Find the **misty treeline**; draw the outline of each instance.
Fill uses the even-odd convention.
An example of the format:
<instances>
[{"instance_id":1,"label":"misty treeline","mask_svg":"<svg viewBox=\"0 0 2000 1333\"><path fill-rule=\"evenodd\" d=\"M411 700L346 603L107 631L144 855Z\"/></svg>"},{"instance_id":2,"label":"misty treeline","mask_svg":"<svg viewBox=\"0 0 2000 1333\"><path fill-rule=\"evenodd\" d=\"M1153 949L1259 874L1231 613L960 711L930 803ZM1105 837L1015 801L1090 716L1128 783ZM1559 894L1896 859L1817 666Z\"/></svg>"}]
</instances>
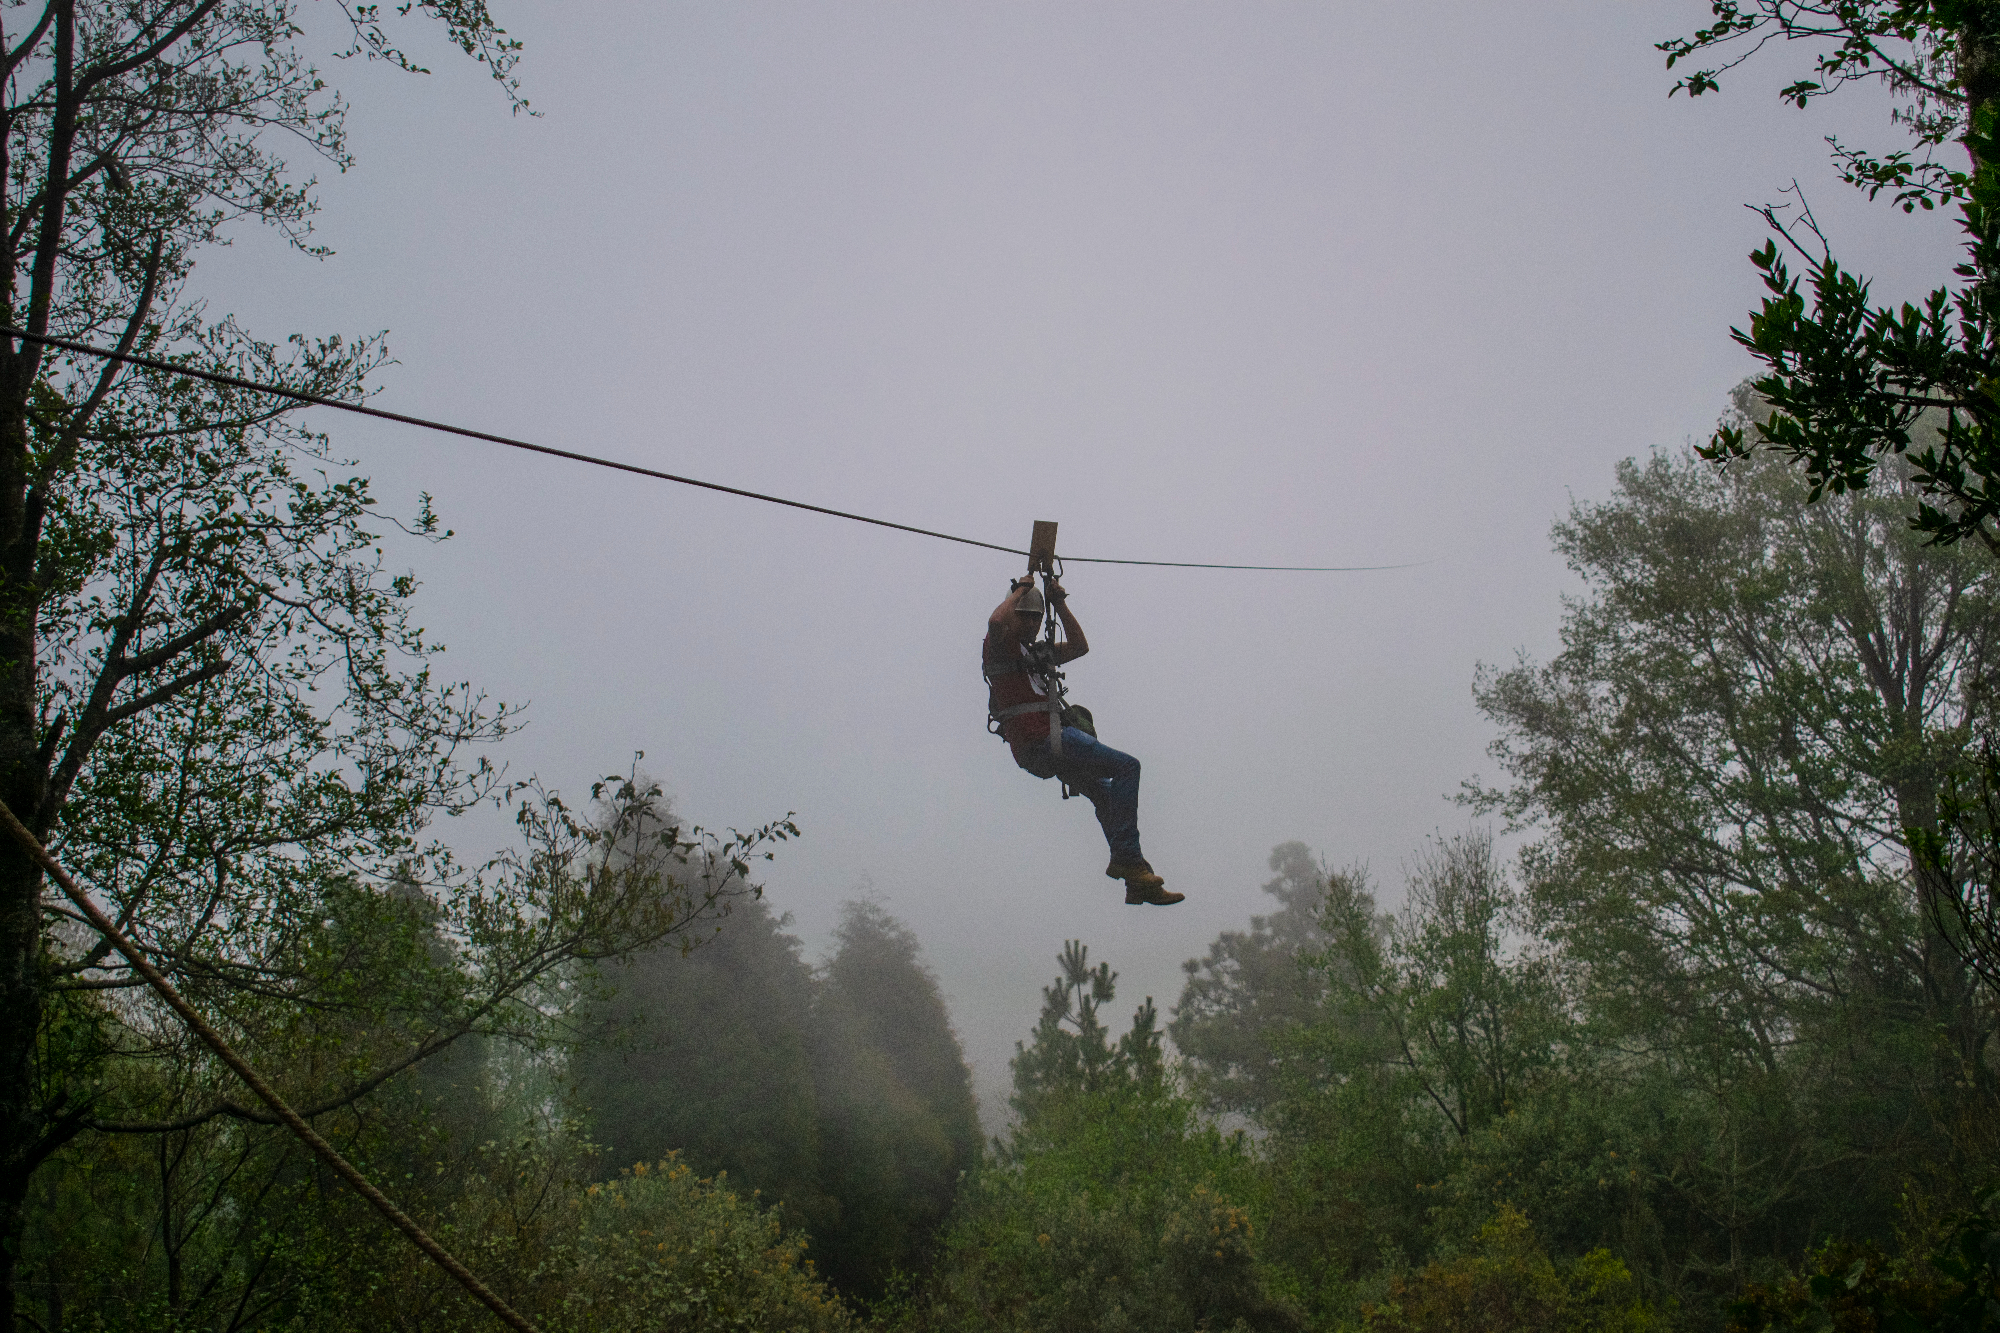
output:
<instances>
[{"instance_id":1,"label":"misty treeline","mask_svg":"<svg viewBox=\"0 0 2000 1333\"><path fill-rule=\"evenodd\" d=\"M581 826L590 866L542 856L527 874L644 876L648 884L707 883L707 911L664 943L596 963L574 962L523 998L536 1012L519 1032L472 1035L316 1118L322 1131L513 1306L546 1329L830 1328L924 1261L962 1174L977 1165L983 1145L969 1075L935 981L908 930L871 901L846 905L829 956L816 967L732 861L683 836L651 783L632 779L603 786L596 820ZM230 1093L230 1074L163 1023L149 1046L109 1050L96 1066L100 1102L152 1107L157 1120L79 1136L37 1174L19 1280L28 1326L49 1329L486 1329L493 1319L310 1157L282 1126L196 1110ZM356 1005L289 1006L254 1036L263 1059L297 1096L365 1066L401 1034ZM375 904L326 923L347 944L334 962L384 968L350 984L407 987L388 968L465 961L424 894L406 885L393 921Z\"/></svg>"},{"instance_id":2,"label":"misty treeline","mask_svg":"<svg viewBox=\"0 0 2000 1333\"><path fill-rule=\"evenodd\" d=\"M758 899L739 908L713 938L686 955L673 948L637 956L605 976L612 993L578 1016L589 1027L568 1066L592 1136L612 1163L647 1161L671 1151L704 1174L726 1173L728 1187L778 1207L786 1224L810 1236L816 1267L851 1297L878 1297L896 1272L915 1269L953 1197L960 1175L978 1164L983 1140L969 1072L935 980L921 962L916 938L876 903L850 902L835 930L835 948L821 969L809 968L783 920Z\"/></svg>"}]
</instances>

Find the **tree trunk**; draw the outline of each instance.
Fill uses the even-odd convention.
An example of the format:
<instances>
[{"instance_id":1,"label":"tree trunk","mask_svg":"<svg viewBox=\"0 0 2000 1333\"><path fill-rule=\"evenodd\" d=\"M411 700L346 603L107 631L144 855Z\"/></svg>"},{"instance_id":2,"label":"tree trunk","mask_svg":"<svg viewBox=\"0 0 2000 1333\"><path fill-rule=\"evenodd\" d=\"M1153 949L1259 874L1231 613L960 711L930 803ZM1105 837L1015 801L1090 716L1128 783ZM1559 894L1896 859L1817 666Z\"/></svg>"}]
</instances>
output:
<instances>
[{"instance_id":1,"label":"tree trunk","mask_svg":"<svg viewBox=\"0 0 2000 1333\"><path fill-rule=\"evenodd\" d=\"M46 1002L46 977L41 938L42 871L11 838L0 840L0 1333L15 1333L16 1270L24 1238L25 1201L32 1173L47 1154L47 1123L33 1060ZM47 769L38 744L35 632L39 599L34 583L38 535L27 507L26 385L40 359L35 350L23 345L17 353L0 352L0 798L38 833Z\"/></svg>"},{"instance_id":2,"label":"tree trunk","mask_svg":"<svg viewBox=\"0 0 2000 1333\"><path fill-rule=\"evenodd\" d=\"M38 837L46 835L42 803L47 788L46 763L38 741L37 636L40 595L36 583L40 523L30 502L29 399L43 356L40 345L0 343L0 797ZM45 1010L47 979L41 934L42 871L11 837L0 848L0 1333L14 1333L18 1266L25 1230L25 1202L31 1176L51 1148L42 1090L36 1086L34 1053ZM73 3L54 4L57 101L48 153L48 186L26 312L10 300L8 309L33 332L46 331L77 116L73 88L76 24ZM10 271L4 278L12 289L18 276Z\"/></svg>"}]
</instances>

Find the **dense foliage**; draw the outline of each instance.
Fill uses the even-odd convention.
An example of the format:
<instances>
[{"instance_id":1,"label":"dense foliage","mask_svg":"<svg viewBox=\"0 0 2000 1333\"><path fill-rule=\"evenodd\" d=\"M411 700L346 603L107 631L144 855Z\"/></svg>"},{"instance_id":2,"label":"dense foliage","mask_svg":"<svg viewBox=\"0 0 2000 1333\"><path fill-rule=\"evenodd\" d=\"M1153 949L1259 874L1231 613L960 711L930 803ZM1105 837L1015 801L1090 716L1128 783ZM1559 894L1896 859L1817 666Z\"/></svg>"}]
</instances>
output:
<instances>
[{"instance_id":1,"label":"dense foliage","mask_svg":"<svg viewBox=\"0 0 2000 1333\"><path fill-rule=\"evenodd\" d=\"M1778 460L1741 459L1724 468L1667 455L1622 465L1610 499L1576 505L1554 536L1585 588L1568 606L1556 658L1482 671L1474 693L1497 727L1502 783L1468 785L1466 801L1525 837L1510 859L1477 827L1417 851L1390 914L1362 870L1327 871L1295 844L1273 853L1279 911L1195 961L1174 1024L1195 1087L1260 1130L1261 1258L1324 1328L1714 1328L1763 1310L1748 1327L1821 1327L1839 1302L1840 1328L1939 1327L1996 1299L1990 1224L1962 1223L2000 1171L1996 993L1976 984L1945 902L1960 891L1914 836L1937 819L1940 783L1968 767L1967 740L1987 726L1985 678L2000 620L1983 551L1930 545L1906 522L1915 484L1885 465L1869 491L1819 499ZM1887 1301L1917 1323L1855 1322ZM1769 409L1746 393L1737 420ZM1315 896L1294 882L1317 869Z\"/></svg>"},{"instance_id":2,"label":"dense foliage","mask_svg":"<svg viewBox=\"0 0 2000 1333\"><path fill-rule=\"evenodd\" d=\"M1890 120L1908 133L1913 146L1880 154L1828 139L1843 180L1877 198L1887 190L1904 211L1955 208L1966 241L1951 280L1916 301L1878 305L1869 279L1841 263L1795 181L1790 204L1762 208L1775 235L1751 257L1768 294L1735 337L1765 368L1753 387L1767 410L1721 425L1703 455L1718 462L1770 451L1802 467L1813 499L1869 488L1886 467L1913 526L1941 545L1971 537L2000 555L2000 400L1993 394L2000 367L2000 9L1983 0L1710 0L1712 24L1659 44L1670 68L1687 68L1672 90L1697 96L1720 89L1722 79L1773 45L1801 44L1812 52L1811 74L1783 86L1779 95L1802 109L1859 81L1885 84L1895 101ZM1974 722L1962 771L1942 773L1907 836L1932 884L1931 905L1956 917L1954 943L1988 985L2000 989L2000 751L1990 725Z\"/></svg>"},{"instance_id":3,"label":"dense foliage","mask_svg":"<svg viewBox=\"0 0 2000 1333\"><path fill-rule=\"evenodd\" d=\"M823 1187L840 1204L838 1223L820 1233L816 1252L825 1271L846 1293L866 1297L878 1296L898 1273L917 1270L930 1258L938 1229L954 1200L962 1175L980 1162L983 1137L966 1062L935 979L921 961L916 936L877 905L863 901L849 904L835 932L835 949L826 965L816 1000L811 1040L822 1136Z\"/></svg>"},{"instance_id":4,"label":"dense foliage","mask_svg":"<svg viewBox=\"0 0 2000 1333\"><path fill-rule=\"evenodd\" d=\"M569 1061L579 1103L589 1114L591 1136L614 1162L646 1161L675 1150L694 1168L758 1190L816 1235L837 1218L837 1205L820 1186L819 1120L808 1042L814 982L796 939L784 933L782 920L760 901L738 910L720 931L686 956L673 947L641 954L605 972L606 998L590 1009L586 1039Z\"/></svg>"},{"instance_id":5,"label":"dense foliage","mask_svg":"<svg viewBox=\"0 0 2000 1333\"><path fill-rule=\"evenodd\" d=\"M1601 1247L1559 1266L1541 1248L1526 1217L1503 1204L1493 1221L1482 1228L1468 1252L1451 1259L1432 1262L1414 1274L1392 1280L1386 1299L1363 1306L1363 1327L1373 1333L1399 1333L1448 1329L1479 1329L1486 1333L1545 1330L1555 1333L1644 1333L1661 1323L1655 1313L1633 1298L1631 1275L1624 1265Z\"/></svg>"},{"instance_id":6,"label":"dense foliage","mask_svg":"<svg viewBox=\"0 0 2000 1333\"><path fill-rule=\"evenodd\" d=\"M1196 1091L1210 1110L1258 1117L1274 1108L1283 1090L1284 1036L1314 1019L1325 999L1325 987L1317 972L1303 963L1323 949L1322 909L1329 873L1304 843L1292 842L1273 850L1269 863L1276 876L1263 886L1280 907L1268 916L1253 916L1249 930L1224 932L1204 957L1184 964L1189 977L1167 1032L1200 1079Z\"/></svg>"}]
</instances>

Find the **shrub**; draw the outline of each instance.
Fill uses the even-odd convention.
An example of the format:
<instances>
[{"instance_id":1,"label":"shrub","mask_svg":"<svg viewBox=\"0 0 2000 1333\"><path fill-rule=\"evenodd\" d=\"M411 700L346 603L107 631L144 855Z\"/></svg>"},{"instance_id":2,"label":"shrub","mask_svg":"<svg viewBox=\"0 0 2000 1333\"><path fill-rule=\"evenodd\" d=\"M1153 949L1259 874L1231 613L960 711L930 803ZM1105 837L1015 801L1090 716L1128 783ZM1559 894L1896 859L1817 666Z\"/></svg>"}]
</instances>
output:
<instances>
[{"instance_id":1,"label":"shrub","mask_svg":"<svg viewBox=\"0 0 2000 1333\"><path fill-rule=\"evenodd\" d=\"M1364 1327L1374 1333L1506 1333L1516 1330L1544 1333L1645 1333L1658 1325L1654 1313L1634 1296L1632 1276L1623 1263L1601 1248L1561 1267L1544 1251L1526 1215L1505 1204L1481 1230L1472 1252L1451 1260L1432 1263L1412 1276L1393 1280L1388 1301L1363 1308Z\"/></svg>"},{"instance_id":2,"label":"shrub","mask_svg":"<svg viewBox=\"0 0 2000 1333\"><path fill-rule=\"evenodd\" d=\"M610 1182L588 1187L578 1202L581 1219L573 1255L557 1258L574 1262L567 1295L551 1323L569 1333L705 1333L745 1329L822 1333L849 1328L852 1322L839 1300L814 1273L803 1236L783 1234L777 1215L725 1189L723 1178L702 1179L671 1156L653 1168L641 1163Z\"/></svg>"},{"instance_id":3,"label":"shrub","mask_svg":"<svg viewBox=\"0 0 2000 1333\"><path fill-rule=\"evenodd\" d=\"M1925 1262L1889 1258L1874 1246L1832 1242L1810 1255L1803 1273L1774 1284L1751 1284L1730 1308L1729 1333L1764 1333L1768 1330L1810 1329L1841 1333L1985 1333L2000 1329L2000 1190L1984 1192Z\"/></svg>"}]
</instances>

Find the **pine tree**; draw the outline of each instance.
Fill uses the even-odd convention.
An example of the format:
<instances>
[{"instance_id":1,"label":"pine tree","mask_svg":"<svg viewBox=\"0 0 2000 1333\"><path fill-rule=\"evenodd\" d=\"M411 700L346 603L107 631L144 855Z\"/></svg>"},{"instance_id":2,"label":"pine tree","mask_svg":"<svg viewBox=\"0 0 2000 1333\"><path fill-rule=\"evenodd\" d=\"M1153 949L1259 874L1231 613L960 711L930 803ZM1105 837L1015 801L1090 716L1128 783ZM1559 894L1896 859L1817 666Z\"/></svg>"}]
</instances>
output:
<instances>
[{"instance_id":1,"label":"pine tree","mask_svg":"<svg viewBox=\"0 0 2000 1333\"><path fill-rule=\"evenodd\" d=\"M759 900L742 904L715 935L690 952L663 947L606 972L610 998L593 1007L587 1019L590 1038L571 1062L577 1091L610 1167L657 1160L675 1151L701 1176L727 1172L733 1189L762 1191L766 1202L782 1203L787 1220L816 1234L834 1223L839 1211L821 1187L819 1112L807 1042L814 980L785 918Z\"/></svg>"},{"instance_id":2,"label":"pine tree","mask_svg":"<svg viewBox=\"0 0 2000 1333\"><path fill-rule=\"evenodd\" d=\"M851 1294L876 1295L897 1268L915 1268L953 1202L960 1175L978 1163L983 1139L966 1064L934 975L923 963L915 934L873 902L849 902L836 931L837 948L825 971L816 1013L815 1070L822 1113L826 1190L841 1201L841 1225L821 1239L820 1260L837 1285Z\"/></svg>"}]
</instances>

